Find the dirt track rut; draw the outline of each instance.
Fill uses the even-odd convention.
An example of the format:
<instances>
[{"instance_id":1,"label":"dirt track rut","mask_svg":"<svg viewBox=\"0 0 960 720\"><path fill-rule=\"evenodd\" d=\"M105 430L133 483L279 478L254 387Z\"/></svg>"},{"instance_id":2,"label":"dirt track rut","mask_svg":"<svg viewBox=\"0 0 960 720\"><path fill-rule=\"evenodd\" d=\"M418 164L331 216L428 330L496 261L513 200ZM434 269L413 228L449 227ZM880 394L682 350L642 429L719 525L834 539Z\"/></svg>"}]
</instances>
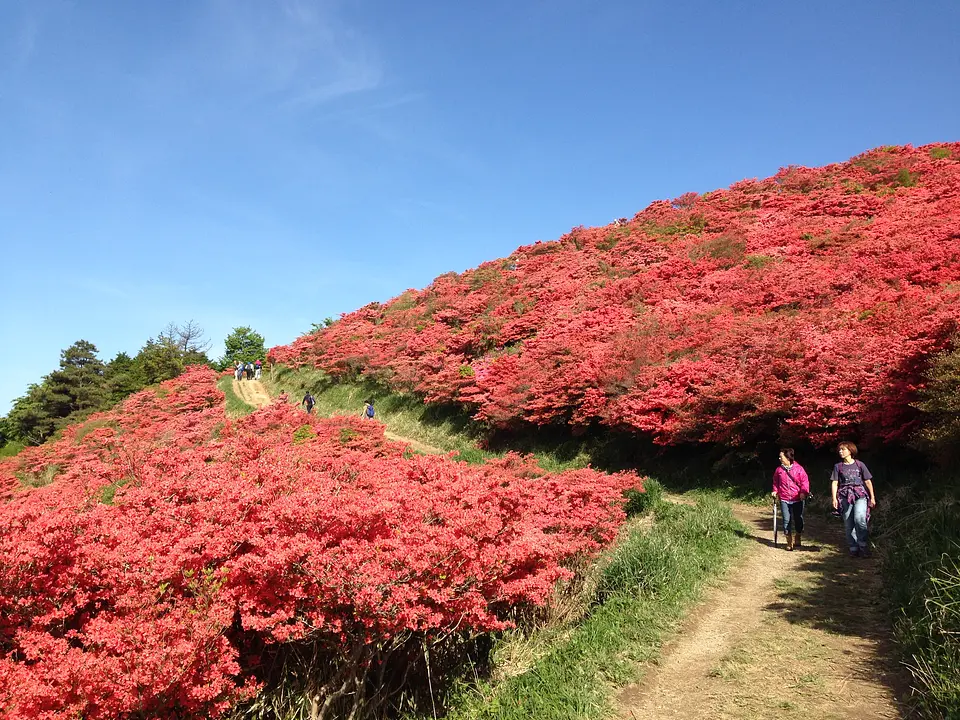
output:
<instances>
[{"instance_id":1,"label":"dirt track rut","mask_svg":"<svg viewBox=\"0 0 960 720\"><path fill-rule=\"evenodd\" d=\"M245 402L258 408L271 404L272 399L261 382L257 380L239 380L234 379L233 384L234 392Z\"/></svg>"},{"instance_id":2,"label":"dirt track rut","mask_svg":"<svg viewBox=\"0 0 960 720\"><path fill-rule=\"evenodd\" d=\"M648 668L641 683L624 688L617 697L617 717L631 720L792 718L819 719L901 718L903 714L894 696L903 693L903 675L892 656L885 613L880 600L877 560L853 560L842 550L840 525L809 507L804 550L791 552L771 544L771 518L768 510L736 505L736 515L749 529L750 545L734 569L687 617L674 641L666 646L656 667Z\"/></svg>"}]
</instances>

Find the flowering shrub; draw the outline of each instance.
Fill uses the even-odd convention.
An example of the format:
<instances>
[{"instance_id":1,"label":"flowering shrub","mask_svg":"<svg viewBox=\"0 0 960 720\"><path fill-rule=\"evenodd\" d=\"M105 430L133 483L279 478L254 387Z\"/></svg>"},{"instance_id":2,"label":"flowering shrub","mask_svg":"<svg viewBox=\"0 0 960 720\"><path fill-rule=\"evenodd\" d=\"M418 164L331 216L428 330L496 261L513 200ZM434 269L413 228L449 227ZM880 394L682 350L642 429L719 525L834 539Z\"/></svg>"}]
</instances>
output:
<instances>
[{"instance_id":1,"label":"flowering shrub","mask_svg":"<svg viewBox=\"0 0 960 720\"><path fill-rule=\"evenodd\" d=\"M623 517L622 492L640 483L634 474L606 475L589 470L547 475L530 460L513 455L481 467L441 457L409 457L402 445L385 440L381 425L356 418L319 419L279 402L238 421L227 420L212 370L194 369L158 388L137 393L115 409L67 430L60 441L26 451L0 464L0 477L7 487L22 486L22 478L56 464L60 470L49 484L16 490L0 508L0 706L5 717L20 718L215 715L259 690L262 654L283 643L318 642L363 665L395 637L503 629L513 608L543 603L569 560L595 551L612 539Z\"/></svg>"},{"instance_id":2,"label":"flowering shrub","mask_svg":"<svg viewBox=\"0 0 960 720\"><path fill-rule=\"evenodd\" d=\"M960 316L960 142L917 148L883 148L826 168L788 168L765 180L746 180L720 191L654 203L634 217L600 228L577 228L557 241L520 247L513 255L461 274L449 273L384 305L372 304L344 316L332 326L270 351L273 362L316 365L335 376L358 373L385 381L397 389L422 393L427 400L466 403L479 420L500 428L520 423L585 425L597 424L649 435L663 445L702 440L735 445L760 436L803 437L822 443L855 431L863 439L899 440L913 431L918 416L913 408L929 356L945 348Z\"/></svg>"}]
</instances>

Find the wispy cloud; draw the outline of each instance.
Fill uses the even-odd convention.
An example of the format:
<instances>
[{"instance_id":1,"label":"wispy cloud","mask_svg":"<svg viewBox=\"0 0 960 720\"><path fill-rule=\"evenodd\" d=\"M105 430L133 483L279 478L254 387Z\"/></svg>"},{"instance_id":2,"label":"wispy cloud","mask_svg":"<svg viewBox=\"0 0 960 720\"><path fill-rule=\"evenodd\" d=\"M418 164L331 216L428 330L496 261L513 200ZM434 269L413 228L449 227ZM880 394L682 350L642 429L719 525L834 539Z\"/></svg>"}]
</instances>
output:
<instances>
[{"instance_id":1,"label":"wispy cloud","mask_svg":"<svg viewBox=\"0 0 960 720\"><path fill-rule=\"evenodd\" d=\"M34 54L39 28L39 19L37 16L30 14L24 20L18 30L14 43L14 63L16 67L24 66Z\"/></svg>"},{"instance_id":2,"label":"wispy cloud","mask_svg":"<svg viewBox=\"0 0 960 720\"><path fill-rule=\"evenodd\" d=\"M379 86L381 79L381 73L376 66L359 66L350 68L340 77L332 81L308 87L298 92L284 104L288 107L294 107L315 106L334 99L375 89Z\"/></svg>"},{"instance_id":3,"label":"wispy cloud","mask_svg":"<svg viewBox=\"0 0 960 720\"><path fill-rule=\"evenodd\" d=\"M246 86L246 90L286 108L307 109L344 97L378 89L383 81L383 64L374 43L340 17L333 6L320 0L244 0L213 0L199 40L215 82Z\"/></svg>"},{"instance_id":4,"label":"wispy cloud","mask_svg":"<svg viewBox=\"0 0 960 720\"><path fill-rule=\"evenodd\" d=\"M87 294L127 301L135 297L130 291L128 287L122 287L114 283L105 282L96 278L86 277L69 281L72 286Z\"/></svg>"},{"instance_id":5,"label":"wispy cloud","mask_svg":"<svg viewBox=\"0 0 960 720\"><path fill-rule=\"evenodd\" d=\"M38 49L38 43L43 25L46 19L57 7L46 0L32 0L28 2L12 2L4 10L12 16L19 11L19 17L10 24L9 47L9 52L5 53L12 69L16 71L22 70L34 57Z\"/></svg>"}]
</instances>

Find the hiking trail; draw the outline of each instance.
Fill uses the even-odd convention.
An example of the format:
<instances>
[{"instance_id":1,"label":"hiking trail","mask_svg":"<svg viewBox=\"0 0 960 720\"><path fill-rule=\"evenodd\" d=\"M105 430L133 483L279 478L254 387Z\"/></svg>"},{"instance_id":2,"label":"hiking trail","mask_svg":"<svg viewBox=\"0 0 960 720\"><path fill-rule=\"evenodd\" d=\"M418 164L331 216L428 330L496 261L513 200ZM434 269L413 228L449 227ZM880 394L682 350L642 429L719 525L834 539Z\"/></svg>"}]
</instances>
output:
<instances>
[{"instance_id":1,"label":"hiking trail","mask_svg":"<svg viewBox=\"0 0 960 720\"><path fill-rule=\"evenodd\" d=\"M384 434L387 439L404 444L408 445L411 450L424 454L441 455L446 454L446 451L416 440L399 435L390 431L385 430Z\"/></svg>"},{"instance_id":2,"label":"hiking trail","mask_svg":"<svg viewBox=\"0 0 960 720\"><path fill-rule=\"evenodd\" d=\"M234 392L245 402L257 408L261 408L271 403L272 399L260 380L239 380L233 379L233 386Z\"/></svg>"},{"instance_id":3,"label":"hiking trail","mask_svg":"<svg viewBox=\"0 0 960 720\"><path fill-rule=\"evenodd\" d=\"M234 380L233 385L235 393L243 400L249 404L259 408L269 405L273 399L268 392L262 382L255 380L244 380L240 381ZM407 445L412 450L418 453L444 455L446 451L414 439L405 437L385 429L384 434L387 439ZM295 399L291 395L288 401L292 404L297 404Z\"/></svg>"},{"instance_id":4,"label":"hiking trail","mask_svg":"<svg viewBox=\"0 0 960 720\"><path fill-rule=\"evenodd\" d=\"M748 529L749 546L727 574L716 582L682 622L673 640L666 644L658 661L646 667L641 682L618 691L616 716L625 720L660 720L793 718L845 720L904 717L894 695L904 696L904 677L894 655L888 622L880 593L879 567L876 558L854 559L847 557L841 523L816 507L807 507L802 550L785 551L782 531L778 547L772 547L772 509L734 504L735 515Z\"/></svg>"},{"instance_id":5,"label":"hiking trail","mask_svg":"<svg viewBox=\"0 0 960 720\"><path fill-rule=\"evenodd\" d=\"M788 553L782 531L777 548L772 546L772 508L733 504L734 513L747 529L745 542L749 544L725 575L714 582L702 599L686 615L657 660L645 665L641 682L616 690L614 716L619 720L766 720L772 716L780 720L888 720L906 716L896 698L906 696L907 679L895 656L886 609L882 602L878 560L847 558L841 523L812 503L805 512L804 548ZM261 408L272 400L260 381L234 381L234 389L245 402ZM386 437L422 454L444 454L443 450L384 429ZM691 502L686 497L669 496L674 502Z\"/></svg>"}]
</instances>

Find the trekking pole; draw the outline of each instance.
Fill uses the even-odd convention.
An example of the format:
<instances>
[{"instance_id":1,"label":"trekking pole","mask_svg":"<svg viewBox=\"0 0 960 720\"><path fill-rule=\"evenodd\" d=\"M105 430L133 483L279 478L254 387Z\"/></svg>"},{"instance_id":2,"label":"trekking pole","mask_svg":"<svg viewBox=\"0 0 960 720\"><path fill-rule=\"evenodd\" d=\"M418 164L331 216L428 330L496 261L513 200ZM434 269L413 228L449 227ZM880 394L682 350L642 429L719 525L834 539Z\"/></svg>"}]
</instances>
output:
<instances>
[{"instance_id":1,"label":"trekking pole","mask_svg":"<svg viewBox=\"0 0 960 720\"><path fill-rule=\"evenodd\" d=\"M778 498L775 496L773 500L773 544L775 548L777 546L778 538L778 529L777 508Z\"/></svg>"}]
</instances>

